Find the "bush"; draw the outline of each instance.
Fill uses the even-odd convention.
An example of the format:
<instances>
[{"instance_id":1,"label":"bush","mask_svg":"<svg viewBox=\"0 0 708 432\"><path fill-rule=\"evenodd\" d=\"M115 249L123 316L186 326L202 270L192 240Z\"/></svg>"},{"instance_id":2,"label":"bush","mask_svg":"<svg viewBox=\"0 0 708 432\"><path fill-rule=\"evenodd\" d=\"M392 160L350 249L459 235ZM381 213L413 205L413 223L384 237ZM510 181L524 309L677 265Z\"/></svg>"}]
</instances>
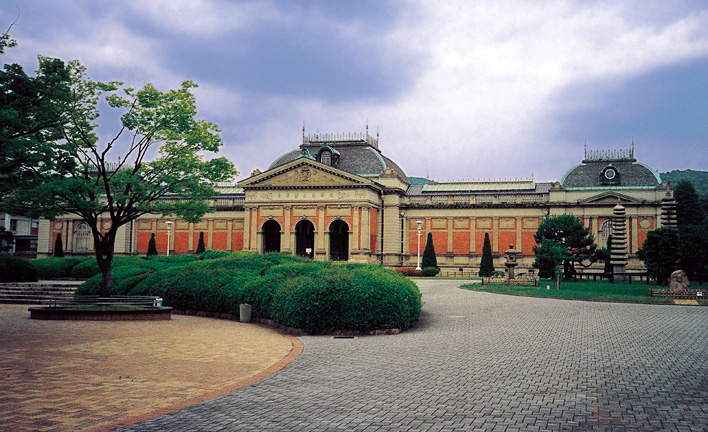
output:
<instances>
[{"instance_id":1,"label":"bush","mask_svg":"<svg viewBox=\"0 0 708 432\"><path fill-rule=\"evenodd\" d=\"M199 259L202 260L208 260L222 258L231 255L231 252L219 250L209 250L207 251L203 251L205 252L199 254Z\"/></svg>"},{"instance_id":2,"label":"bush","mask_svg":"<svg viewBox=\"0 0 708 432\"><path fill-rule=\"evenodd\" d=\"M438 268L437 264L436 253L434 247L432 236L432 233L428 232L425 249L422 258L422 267L425 268L427 267L432 268Z\"/></svg>"},{"instance_id":3,"label":"bush","mask_svg":"<svg viewBox=\"0 0 708 432\"><path fill-rule=\"evenodd\" d=\"M422 276L427 277L433 277L437 275L440 271L441 270L437 267L424 267L420 272Z\"/></svg>"},{"instance_id":4,"label":"bush","mask_svg":"<svg viewBox=\"0 0 708 432\"><path fill-rule=\"evenodd\" d=\"M38 280L37 272L33 266L27 261L21 258L12 255L4 254L0 254L0 282L33 282Z\"/></svg>"},{"instance_id":5,"label":"bush","mask_svg":"<svg viewBox=\"0 0 708 432\"><path fill-rule=\"evenodd\" d=\"M101 274L98 264L95 258L88 258L74 266L71 272L71 277L77 279L88 279ZM141 266L144 260L136 256L114 256L112 265L112 269L122 266Z\"/></svg>"},{"instance_id":6,"label":"bush","mask_svg":"<svg viewBox=\"0 0 708 432\"><path fill-rule=\"evenodd\" d=\"M39 279L51 279L70 278L73 267L84 261L93 259L81 257L67 257L61 258L51 257L32 261L31 264L36 270Z\"/></svg>"},{"instance_id":7,"label":"bush","mask_svg":"<svg viewBox=\"0 0 708 432\"><path fill-rule=\"evenodd\" d=\"M273 292L273 319L282 324L303 329L310 333L318 333L339 330L367 331L390 328L406 329L414 325L419 319L421 310L420 293L414 283L395 272L373 266L351 265L325 267L318 272L287 279Z\"/></svg>"},{"instance_id":8,"label":"bush","mask_svg":"<svg viewBox=\"0 0 708 432\"><path fill-rule=\"evenodd\" d=\"M240 303L251 303L255 316L270 319L285 325L301 328L312 333L339 330L368 331L389 328L407 329L418 321L421 311L421 296L416 285L401 275L379 267L345 263L319 262L277 253L264 255L239 252L221 258L184 262L172 262L156 259L141 259L132 265L113 267L113 290L115 294L159 296L163 298L164 304L178 309L236 314ZM98 292L100 281L99 274L81 286L77 293L90 294Z\"/></svg>"},{"instance_id":9,"label":"bush","mask_svg":"<svg viewBox=\"0 0 708 432\"><path fill-rule=\"evenodd\" d=\"M404 276L411 277L419 277L422 275L421 271L414 269L416 268L402 267L398 267L400 268L396 268L396 271Z\"/></svg>"},{"instance_id":10,"label":"bush","mask_svg":"<svg viewBox=\"0 0 708 432\"><path fill-rule=\"evenodd\" d=\"M493 259L489 234L485 232L482 255L480 263L479 277L491 277L495 270L493 263Z\"/></svg>"},{"instance_id":11,"label":"bush","mask_svg":"<svg viewBox=\"0 0 708 432\"><path fill-rule=\"evenodd\" d=\"M123 266L112 269L112 284L111 291L112 295L128 295L131 290L140 282L146 278L150 274L156 271L146 267ZM97 274L89 279L78 287L74 295L99 295L100 285L102 278L102 274Z\"/></svg>"}]
</instances>

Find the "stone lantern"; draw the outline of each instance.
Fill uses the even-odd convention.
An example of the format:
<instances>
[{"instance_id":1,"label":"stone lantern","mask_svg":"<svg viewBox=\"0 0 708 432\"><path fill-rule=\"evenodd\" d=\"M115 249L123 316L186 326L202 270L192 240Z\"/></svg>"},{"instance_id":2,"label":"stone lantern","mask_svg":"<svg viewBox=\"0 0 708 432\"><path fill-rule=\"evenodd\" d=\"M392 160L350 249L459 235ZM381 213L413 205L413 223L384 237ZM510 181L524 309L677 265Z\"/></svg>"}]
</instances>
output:
<instances>
[{"instance_id":1,"label":"stone lantern","mask_svg":"<svg viewBox=\"0 0 708 432\"><path fill-rule=\"evenodd\" d=\"M517 257L518 251L514 249L514 244L509 245L509 249L505 252L506 260L505 264L507 271L507 278L511 280L511 279L515 279L514 271L514 267L518 266Z\"/></svg>"}]
</instances>

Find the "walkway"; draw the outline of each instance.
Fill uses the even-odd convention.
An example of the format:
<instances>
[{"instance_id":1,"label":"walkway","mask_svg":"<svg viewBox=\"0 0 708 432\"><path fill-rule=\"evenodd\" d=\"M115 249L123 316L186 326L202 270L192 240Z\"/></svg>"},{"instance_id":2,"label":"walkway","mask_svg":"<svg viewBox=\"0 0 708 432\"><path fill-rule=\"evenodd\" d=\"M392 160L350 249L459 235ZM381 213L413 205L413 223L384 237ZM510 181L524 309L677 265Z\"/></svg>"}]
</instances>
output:
<instances>
[{"instance_id":1,"label":"walkway","mask_svg":"<svg viewBox=\"0 0 708 432\"><path fill-rule=\"evenodd\" d=\"M291 340L265 328L231 321L174 315L171 321L134 322L104 321L51 321L29 320L28 306L1 305L0 310L0 431L71 431L106 430L166 412L218 396L246 385L278 368L278 362L290 354L293 345Z\"/></svg>"},{"instance_id":2,"label":"walkway","mask_svg":"<svg viewBox=\"0 0 708 432\"><path fill-rule=\"evenodd\" d=\"M327 337L302 337L304 352L282 371L233 393L122 429L126 431L461 431L479 430L500 431L586 430L639 431L708 431L708 308L700 307L595 303L514 297L459 290L455 281L425 280L420 282L425 302L423 320L418 328L399 335L338 339Z\"/></svg>"}]
</instances>

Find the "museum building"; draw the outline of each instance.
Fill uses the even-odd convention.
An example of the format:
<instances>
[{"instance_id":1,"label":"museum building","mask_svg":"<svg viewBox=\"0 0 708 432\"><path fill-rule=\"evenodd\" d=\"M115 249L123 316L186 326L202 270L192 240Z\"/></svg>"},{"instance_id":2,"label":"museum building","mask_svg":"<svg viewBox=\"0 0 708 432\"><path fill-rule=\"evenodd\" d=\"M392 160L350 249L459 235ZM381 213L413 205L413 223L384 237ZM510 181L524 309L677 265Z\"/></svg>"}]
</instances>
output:
<instances>
[{"instance_id":1,"label":"museum building","mask_svg":"<svg viewBox=\"0 0 708 432\"><path fill-rule=\"evenodd\" d=\"M302 145L279 157L263 172L257 170L236 185L221 185L211 202L214 212L206 214L200 223L193 224L177 218L146 215L120 229L116 243L116 254L145 254L152 234L156 235L157 250L161 253L182 254L196 250L200 233L204 234L207 249L264 253L279 252L302 255L318 260L334 260L378 264L388 267L415 267L428 233L432 236L440 268L474 270L479 268L485 234L489 234L496 268L503 268L503 253L512 245L521 253L519 269L530 269L534 259L534 234L545 217L564 214L576 215L590 230L600 248L605 246L613 225L613 207L620 203L626 210L628 270L643 268L636 254L650 230L675 224L675 204L670 186L660 179L659 173L634 159L634 149L585 152L585 158L556 182L536 182L532 180L453 182L437 182L417 177L408 177L401 167L381 152L378 138L367 133L306 135L303 130ZM72 215L65 215L52 221L40 220L38 256L51 255L55 238L61 233L65 253L76 255L93 253L90 227ZM105 230L111 226L108 219L101 224Z\"/></svg>"}]
</instances>

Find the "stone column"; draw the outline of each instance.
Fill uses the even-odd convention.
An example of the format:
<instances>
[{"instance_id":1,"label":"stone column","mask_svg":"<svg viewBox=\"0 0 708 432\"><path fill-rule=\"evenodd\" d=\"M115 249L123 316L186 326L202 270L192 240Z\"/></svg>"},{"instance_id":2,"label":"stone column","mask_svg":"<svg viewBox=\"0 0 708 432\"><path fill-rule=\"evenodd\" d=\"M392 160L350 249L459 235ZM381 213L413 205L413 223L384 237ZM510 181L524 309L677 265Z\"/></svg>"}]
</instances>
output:
<instances>
[{"instance_id":1,"label":"stone column","mask_svg":"<svg viewBox=\"0 0 708 432\"><path fill-rule=\"evenodd\" d=\"M476 254L476 217L470 217L470 250L470 254Z\"/></svg>"},{"instance_id":2,"label":"stone column","mask_svg":"<svg viewBox=\"0 0 708 432\"><path fill-rule=\"evenodd\" d=\"M626 272L626 267L628 258L627 249L626 210L619 202L613 209L613 225L610 263L612 267L612 271L615 275L613 280L628 280L628 276L621 274Z\"/></svg>"},{"instance_id":3,"label":"stone column","mask_svg":"<svg viewBox=\"0 0 708 432\"><path fill-rule=\"evenodd\" d=\"M677 226L676 213L676 207L677 203L675 199L667 191L667 196L661 200L661 227L674 228Z\"/></svg>"},{"instance_id":4,"label":"stone column","mask_svg":"<svg viewBox=\"0 0 708 432\"><path fill-rule=\"evenodd\" d=\"M499 251L498 241L499 227L499 217L493 217L492 220L492 236L491 240L492 244L492 252L494 253L498 253Z\"/></svg>"}]
</instances>

